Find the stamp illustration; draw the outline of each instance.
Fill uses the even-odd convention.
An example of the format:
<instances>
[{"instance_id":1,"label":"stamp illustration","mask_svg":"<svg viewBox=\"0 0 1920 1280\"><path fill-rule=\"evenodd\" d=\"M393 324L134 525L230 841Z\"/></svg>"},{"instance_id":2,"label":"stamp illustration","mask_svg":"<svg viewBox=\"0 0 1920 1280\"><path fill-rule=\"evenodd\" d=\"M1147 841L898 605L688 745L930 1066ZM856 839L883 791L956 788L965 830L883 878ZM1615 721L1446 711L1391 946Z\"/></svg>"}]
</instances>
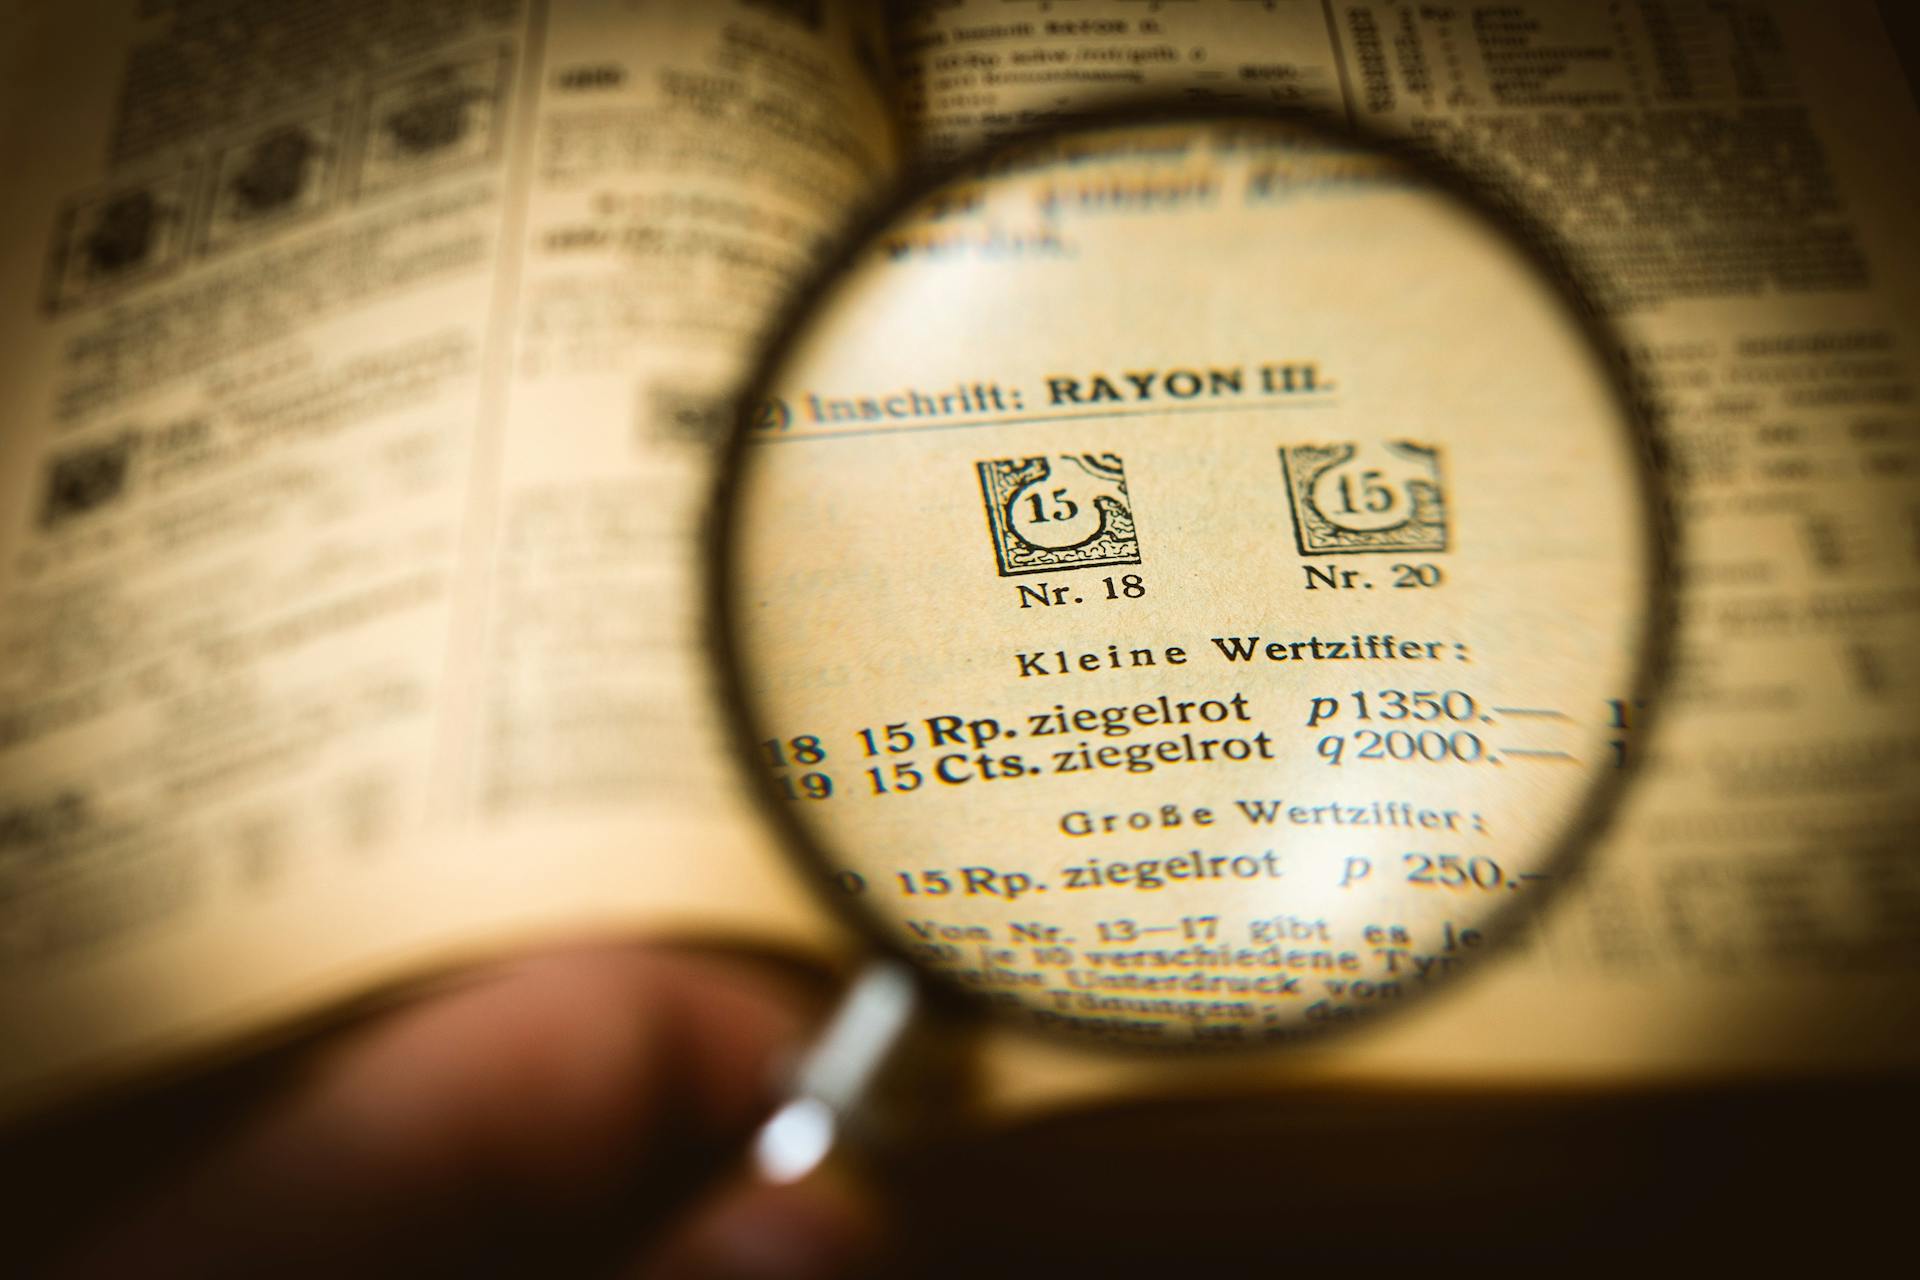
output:
<instances>
[{"instance_id":1,"label":"stamp illustration","mask_svg":"<svg viewBox=\"0 0 1920 1280\"><path fill-rule=\"evenodd\" d=\"M1142 563L1121 457L1107 452L980 461L976 464L999 572L1002 577L1057 570Z\"/></svg>"},{"instance_id":2,"label":"stamp illustration","mask_svg":"<svg viewBox=\"0 0 1920 1280\"><path fill-rule=\"evenodd\" d=\"M185 258L197 170L190 167L144 181L124 184L75 199L64 208L54 237L45 298L49 309L57 311L98 300L122 288L158 276Z\"/></svg>"},{"instance_id":3,"label":"stamp illustration","mask_svg":"<svg viewBox=\"0 0 1920 1280\"><path fill-rule=\"evenodd\" d=\"M509 66L506 50L490 50L450 59L388 79L371 90L367 107L367 138L358 185L360 195L371 195L430 179L450 170L492 160L498 151L504 124Z\"/></svg>"},{"instance_id":4,"label":"stamp illustration","mask_svg":"<svg viewBox=\"0 0 1920 1280\"><path fill-rule=\"evenodd\" d=\"M323 211L330 202L342 146L343 125L335 108L325 106L266 126L226 148L217 159L215 183L204 236L204 248L214 253Z\"/></svg>"},{"instance_id":5,"label":"stamp illustration","mask_svg":"<svg viewBox=\"0 0 1920 1280\"><path fill-rule=\"evenodd\" d=\"M1289 496L1298 548L1303 555L1447 551L1449 543L1447 505L1438 448L1404 441L1377 444L1338 443L1284 446L1279 453Z\"/></svg>"},{"instance_id":6,"label":"stamp illustration","mask_svg":"<svg viewBox=\"0 0 1920 1280\"><path fill-rule=\"evenodd\" d=\"M47 465L43 494L37 522L42 531L55 530L78 518L115 504L127 492L132 460L138 437L130 432L102 442L89 444L57 453Z\"/></svg>"}]
</instances>

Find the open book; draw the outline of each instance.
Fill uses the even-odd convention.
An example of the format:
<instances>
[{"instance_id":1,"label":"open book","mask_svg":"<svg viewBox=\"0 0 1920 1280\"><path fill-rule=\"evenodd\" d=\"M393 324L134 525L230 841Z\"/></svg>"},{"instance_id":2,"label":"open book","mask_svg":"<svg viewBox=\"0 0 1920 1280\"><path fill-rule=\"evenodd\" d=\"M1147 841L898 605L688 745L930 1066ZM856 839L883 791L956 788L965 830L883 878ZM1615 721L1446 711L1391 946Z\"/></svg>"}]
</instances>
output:
<instances>
[{"instance_id":1,"label":"open book","mask_svg":"<svg viewBox=\"0 0 1920 1280\"><path fill-rule=\"evenodd\" d=\"M0 1111L18 1111L128 1073L263 1034L343 998L491 952L586 933L719 938L830 955L847 948L746 803L711 704L695 538L728 399L767 325L847 218L895 175L1046 114L1152 86L1214 101L1303 102L1424 140L1553 221L1597 269L1643 369L1684 531L1679 688L1654 741L1635 737L1635 707L1617 707L1621 742L1649 765L1582 884L1501 965L1371 1036L1221 1070L1369 1084L1622 1082L1915 1064L1920 967L1920 423L1914 411L1920 129L1899 67L1867 2L1464 5L951 1L884 12L834 0L463 0L434 6L178 1L18 7L5 34L5 247L0 283ZM1015 1107L1152 1085L1155 1071L1010 1042L988 1056L988 1104Z\"/></svg>"}]
</instances>

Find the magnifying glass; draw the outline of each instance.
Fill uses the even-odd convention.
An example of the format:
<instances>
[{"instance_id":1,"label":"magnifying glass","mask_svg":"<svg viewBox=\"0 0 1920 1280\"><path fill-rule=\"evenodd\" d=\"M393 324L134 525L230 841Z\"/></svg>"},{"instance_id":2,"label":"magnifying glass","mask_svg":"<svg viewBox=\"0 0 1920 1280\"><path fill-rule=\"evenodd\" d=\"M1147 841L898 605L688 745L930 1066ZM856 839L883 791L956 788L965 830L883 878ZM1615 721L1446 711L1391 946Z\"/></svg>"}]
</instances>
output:
<instances>
[{"instance_id":1,"label":"magnifying glass","mask_svg":"<svg viewBox=\"0 0 1920 1280\"><path fill-rule=\"evenodd\" d=\"M1444 985L1542 899L1604 822L1628 773L1624 725L1652 699L1668 622L1665 523L1615 341L1540 237L1413 152L1311 118L1151 109L1082 120L998 147L901 193L836 260L769 349L727 458L716 524L714 601L725 682L740 741L787 843L884 957L859 984L761 1142L762 1167L777 1175L815 1161L928 988L954 993L1000 1023L1115 1051L1276 1047L1370 1020Z\"/></svg>"}]
</instances>

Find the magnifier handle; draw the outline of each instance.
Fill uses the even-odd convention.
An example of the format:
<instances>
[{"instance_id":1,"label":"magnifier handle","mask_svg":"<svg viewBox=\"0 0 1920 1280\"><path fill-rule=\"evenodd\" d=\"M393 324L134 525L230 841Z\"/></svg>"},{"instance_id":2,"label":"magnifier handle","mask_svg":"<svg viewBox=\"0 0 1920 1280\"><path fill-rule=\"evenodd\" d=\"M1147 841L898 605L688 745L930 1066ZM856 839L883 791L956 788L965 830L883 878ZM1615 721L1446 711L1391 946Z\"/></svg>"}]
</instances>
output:
<instances>
[{"instance_id":1,"label":"magnifier handle","mask_svg":"<svg viewBox=\"0 0 1920 1280\"><path fill-rule=\"evenodd\" d=\"M795 1072L790 1096L757 1131L752 1144L751 1157L756 1176L775 1185L796 1182L817 1168L833 1150L904 1041L923 1001L917 980L904 964L893 960L870 961L851 984L815 1042L804 1053Z\"/></svg>"}]
</instances>

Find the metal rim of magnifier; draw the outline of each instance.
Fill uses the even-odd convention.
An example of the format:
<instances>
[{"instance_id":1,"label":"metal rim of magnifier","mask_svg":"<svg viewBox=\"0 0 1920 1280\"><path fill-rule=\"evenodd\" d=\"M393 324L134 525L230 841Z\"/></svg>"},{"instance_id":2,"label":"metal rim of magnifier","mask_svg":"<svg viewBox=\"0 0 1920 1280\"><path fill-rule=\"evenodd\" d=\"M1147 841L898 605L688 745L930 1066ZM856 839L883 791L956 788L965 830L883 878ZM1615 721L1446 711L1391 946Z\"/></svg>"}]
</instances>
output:
<instances>
[{"instance_id":1,"label":"metal rim of magnifier","mask_svg":"<svg viewBox=\"0 0 1920 1280\"><path fill-rule=\"evenodd\" d=\"M1676 618L1672 580L1679 535L1660 476L1657 447L1622 340L1581 283L1577 255L1541 220L1475 182L1433 151L1399 138L1363 132L1332 113L1299 107L1197 105L1189 101L1148 97L1084 111L1065 112L899 181L845 232L769 331L731 414L730 434L721 449L704 538L707 634L716 661L722 714L735 761L778 839L809 869L807 879L832 912L875 949L926 978L920 986L943 1007L980 1011L997 1027L1044 1040L1118 1055L1165 1057L1171 1052L1212 1056L1273 1049L1295 1043L1324 1043L1383 1021L1378 1015L1293 1030L1277 1040L1142 1045L1050 1033L923 965L836 881L836 863L752 753L760 736L741 658L735 557L740 483L758 411L810 320L851 269L916 206L944 186L1019 168L1021 155L1037 153L1053 140L1134 126L1212 126L1284 131L1392 159L1487 226L1554 291L1606 375L1634 462L1646 539L1647 608L1628 705L1634 708L1634 737L1647 742L1670 674L1670 653ZM1600 771L1540 864L1554 872L1542 889L1492 909L1481 928L1498 942L1511 919L1544 909L1579 871L1579 856L1602 834L1626 788L1644 766L1645 751L1629 751L1623 767ZM1451 990L1487 967L1483 957L1433 986ZM1402 1005L1422 1003L1431 986Z\"/></svg>"}]
</instances>

